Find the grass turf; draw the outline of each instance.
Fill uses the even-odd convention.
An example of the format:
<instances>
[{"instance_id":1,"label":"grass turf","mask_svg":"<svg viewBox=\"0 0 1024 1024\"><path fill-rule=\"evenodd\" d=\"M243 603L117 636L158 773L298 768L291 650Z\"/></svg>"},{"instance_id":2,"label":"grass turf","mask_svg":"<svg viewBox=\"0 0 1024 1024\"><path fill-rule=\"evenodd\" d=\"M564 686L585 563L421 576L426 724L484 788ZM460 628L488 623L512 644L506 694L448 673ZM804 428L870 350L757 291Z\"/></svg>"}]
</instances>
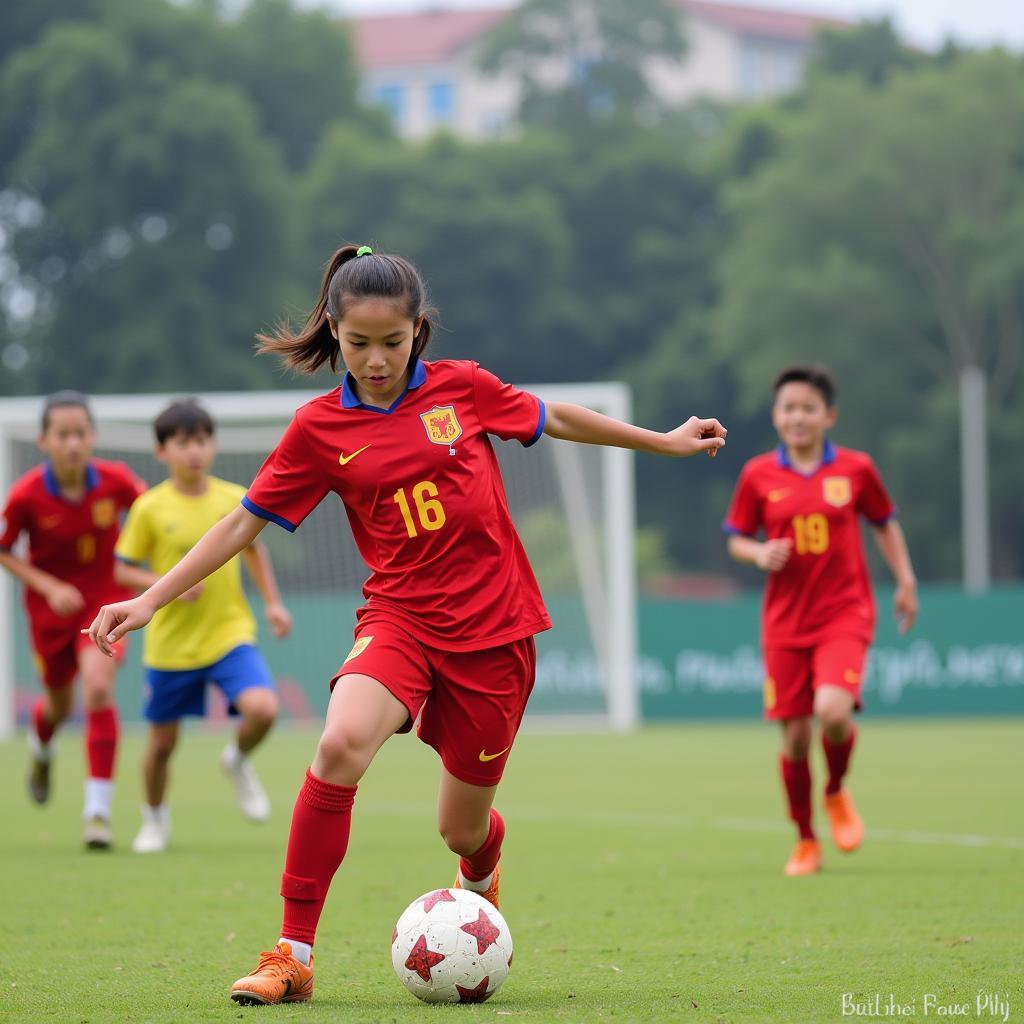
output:
<instances>
[{"instance_id":1,"label":"grass turf","mask_svg":"<svg viewBox=\"0 0 1024 1024\"><path fill-rule=\"evenodd\" d=\"M453 1020L593 1021L834 1022L883 1015L890 999L914 1010L911 1020L1002 1020L975 1001L988 993L1009 1003L1009 1020L1024 1020L1024 748L1020 720L866 722L854 759L853 789L870 831L864 848L851 857L834 851L819 813L827 867L819 877L786 880L780 871L794 838L783 814L776 769L776 737L768 726L707 724L647 729L633 736L526 734L520 738L498 801L509 824L501 895L516 947L514 969L502 990L485 1005L429 1008L409 997L391 972L388 947L393 921L417 894L450 882L456 868L434 828L435 754L408 736L388 743L360 787L349 856L335 881L319 930L316 998L314 1004L241 1009L227 999L228 988L278 936L278 887L291 804L316 741L313 733L286 730L273 737L255 759L275 806L271 822L259 828L242 821L215 761L224 737L197 726L187 731L172 768L173 850L144 858L129 852L138 819L140 732L129 733L122 748L115 820L119 847L111 855L80 851L81 736L63 735L52 803L43 809L30 805L22 783L28 756L21 741L0 744L0 769L7 780L0 798L0 905L7 938L0 966L0 1021L167 1022L247 1019L390 1022ZM821 757L815 752L815 791L821 794ZM843 1014L843 993L863 1010Z\"/></svg>"}]
</instances>

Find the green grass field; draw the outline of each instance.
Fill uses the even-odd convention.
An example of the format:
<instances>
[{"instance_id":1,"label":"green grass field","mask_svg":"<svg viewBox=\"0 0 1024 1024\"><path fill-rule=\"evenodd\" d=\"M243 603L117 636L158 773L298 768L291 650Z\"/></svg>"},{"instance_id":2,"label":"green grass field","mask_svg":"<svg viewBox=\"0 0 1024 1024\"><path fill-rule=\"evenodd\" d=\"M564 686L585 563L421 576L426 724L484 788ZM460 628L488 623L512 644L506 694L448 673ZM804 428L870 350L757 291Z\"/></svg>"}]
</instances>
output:
<instances>
[{"instance_id":1,"label":"green grass field","mask_svg":"<svg viewBox=\"0 0 1024 1024\"><path fill-rule=\"evenodd\" d=\"M1024 721L866 722L855 758L853 787L870 832L863 850L846 858L826 845L826 871L810 879L785 879L780 872L792 840L776 778L774 730L766 726L705 724L646 730L633 736L525 734L519 742L498 802L510 825L503 864L503 903L517 948L512 973L497 997L480 1006L432 1007L417 1003L392 975L388 947L393 921L414 896L450 882L455 868L434 827L435 756L410 736L389 742L361 786L349 855L334 883L318 936L317 995L313 1005L241 1009L227 999L228 987L279 934L278 884L291 805L315 742L313 733L281 731L256 761L275 803L271 823L258 828L241 820L215 761L224 737L194 726L184 738L173 775L174 846L165 856L138 857L128 847L138 823L140 732L130 733L121 754L116 816L118 847L112 854L88 854L78 848L82 754L78 733L63 735L53 801L44 810L30 805L22 787L27 755L22 741L0 744L2 906L6 945L0 967L0 1020L43 1022L270 1020L398 1022L435 1020L595 1021L828 1022L866 1018L843 1012L843 992L855 1000L913 1005L913 1020L1004 1020L975 1003L980 992L1009 1002L1009 1020L1024 1020Z\"/></svg>"}]
</instances>

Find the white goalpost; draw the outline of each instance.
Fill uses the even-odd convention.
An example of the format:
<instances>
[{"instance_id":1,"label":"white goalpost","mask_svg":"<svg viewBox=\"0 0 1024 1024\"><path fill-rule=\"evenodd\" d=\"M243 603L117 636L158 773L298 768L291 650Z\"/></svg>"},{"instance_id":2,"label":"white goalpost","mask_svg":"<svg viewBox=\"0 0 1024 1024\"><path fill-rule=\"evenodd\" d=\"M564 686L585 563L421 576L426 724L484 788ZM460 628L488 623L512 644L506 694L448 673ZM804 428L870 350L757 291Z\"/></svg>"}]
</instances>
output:
<instances>
[{"instance_id":1,"label":"white goalpost","mask_svg":"<svg viewBox=\"0 0 1024 1024\"><path fill-rule=\"evenodd\" d=\"M527 724L566 729L586 725L622 730L634 728L640 716L635 672L636 630L635 512L632 452L543 439L531 449L492 439L502 467L510 508L552 615L555 627L538 638L538 678L527 716ZM260 638L282 692L282 705L294 718L320 717L327 698L326 680L345 655L366 572L335 497L329 496L292 537L270 526L260 535L270 549L283 594L297 620L293 637L282 643ZM216 420L218 453L213 473L246 486L279 438L295 409L319 391L280 391L194 394ZM163 468L153 456L152 418L180 393L91 397L98 430L96 456L125 461L151 485L163 479ZM19 593L10 575L0 577L0 739L11 735L32 691L37 690ZM0 399L0 489L5 498L12 481L42 459L36 446L42 398ZM630 390L621 382L523 386L545 400L578 403L624 421L632 418ZM134 643L118 680L118 702L126 719L140 718L141 695L140 643Z\"/></svg>"}]
</instances>

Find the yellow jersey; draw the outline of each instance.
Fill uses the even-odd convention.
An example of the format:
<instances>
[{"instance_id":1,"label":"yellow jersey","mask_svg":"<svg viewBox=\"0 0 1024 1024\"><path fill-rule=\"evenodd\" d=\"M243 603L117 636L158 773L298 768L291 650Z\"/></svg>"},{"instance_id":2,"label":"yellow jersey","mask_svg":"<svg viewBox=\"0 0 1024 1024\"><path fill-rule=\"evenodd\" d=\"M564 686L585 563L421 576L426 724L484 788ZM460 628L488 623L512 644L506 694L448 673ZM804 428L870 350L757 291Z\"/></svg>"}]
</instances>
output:
<instances>
[{"instance_id":1,"label":"yellow jersey","mask_svg":"<svg viewBox=\"0 0 1024 1024\"><path fill-rule=\"evenodd\" d=\"M157 611L144 633L143 662L146 667L164 670L189 670L213 664L237 646L256 643L257 625L242 588L240 563L237 555L203 581L202 593L195 602L176 600ZM131 507L115 549L116 558L131 564L144 565L161 576L173 568L213 525L237 507L246 490L242 486L210 476L204 494L194 496L183 494L168 480L143 493Z\"/></svg>"}]
</instances>

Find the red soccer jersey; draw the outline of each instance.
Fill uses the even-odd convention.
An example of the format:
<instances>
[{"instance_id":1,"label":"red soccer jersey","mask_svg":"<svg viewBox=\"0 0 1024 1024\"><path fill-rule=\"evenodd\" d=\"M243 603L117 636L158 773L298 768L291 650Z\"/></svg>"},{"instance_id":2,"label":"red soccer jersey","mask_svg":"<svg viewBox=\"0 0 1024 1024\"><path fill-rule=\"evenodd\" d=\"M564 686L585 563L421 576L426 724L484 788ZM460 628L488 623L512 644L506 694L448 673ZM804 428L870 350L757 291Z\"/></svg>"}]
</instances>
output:
<instances>
[{"instance_id":1,"label":"red soccer jersey","mask_svg":"<svg viewBox=\"0 0 1024 1024\"><path fill-rule=\"evenodd\" d=\"M808 477L791 467L784 447L751 459L742 470L724 526L725 531L754 537L762 529L768 539L792 538L792 555L781 571L768 574L762 617L762 643L777 647L813 645L826 636L849 635L871 642L875 612L858 520L859 514L880 527L894 514L894 508L870 457L862 452L836 447L826 441L822 464Z\"/></svg>"},{"instance_id":2,"label":"red soccer jersey","mask_svg":"<svg viewBox=\"0 0 1024 1024\"><path fill-rule=\"evenodd\" d=\"M487 435L531 445L543 434L545 407L541 399L503 383L474 362L445 360L415 364L407 391L386 411L361 404L347 374L342 386L302 406L242 500L247 510L293 531L331 490L341 497L359 550L372 572L362 590L368 602L359 615L387 614L423 643L447 651L466 651L498 646L551 627L535 578L511 519L496 456Z\"/></svg>"},{"instance_id":3,"label":"red soccer jersey","mask_svg":"<svg viewBox=\"0 0 1024 1024\"><path fill-rule=\"evenodd\" d=\"M147 487L124 463L91 458L86 468L86 490L81 502L71 502L62 495L49 463L34 468L18 479L11 488L3 515L0 549L11 550L24 530L28 532L29 542L28 561L34 566L77 588L82 594L88 608L134 596L132 592L116 585L114 581L114 549L119 533L120 516ZM42 595L25 587L25 603L28 614L36 626L45 630L66 627L73 620L56 616Z\"/></svg>"}]
</instances>

